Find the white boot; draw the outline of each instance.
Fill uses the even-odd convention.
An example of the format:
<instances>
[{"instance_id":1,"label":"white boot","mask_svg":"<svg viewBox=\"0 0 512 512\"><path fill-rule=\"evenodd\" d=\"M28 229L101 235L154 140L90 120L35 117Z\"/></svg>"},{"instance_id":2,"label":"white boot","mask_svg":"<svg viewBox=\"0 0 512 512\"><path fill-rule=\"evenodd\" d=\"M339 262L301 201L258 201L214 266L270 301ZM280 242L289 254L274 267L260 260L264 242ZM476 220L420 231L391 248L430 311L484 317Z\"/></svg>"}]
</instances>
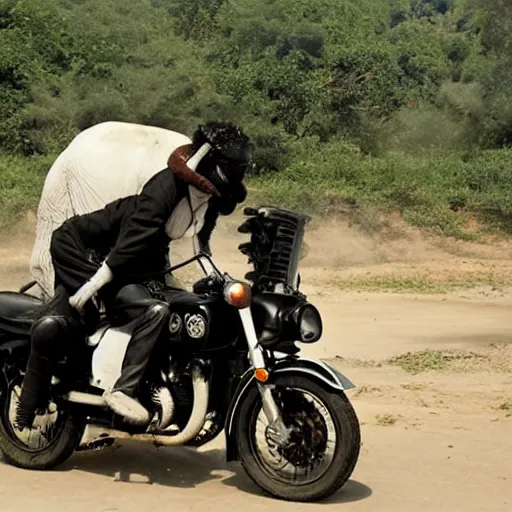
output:
<instances>
[{"instance_id":1,"label":"white boot","mask_svg":"<svg viewBox=\"0 0 512 512\"><path fill-rule=\"evenodd\" d=\"M125 418L129 422L135 424L147 424L150 420L149 412L135 399L127 395L120 391L109 392L105 392L103 396L108 406L117 414Z\"/></svg>"}]
</instances>

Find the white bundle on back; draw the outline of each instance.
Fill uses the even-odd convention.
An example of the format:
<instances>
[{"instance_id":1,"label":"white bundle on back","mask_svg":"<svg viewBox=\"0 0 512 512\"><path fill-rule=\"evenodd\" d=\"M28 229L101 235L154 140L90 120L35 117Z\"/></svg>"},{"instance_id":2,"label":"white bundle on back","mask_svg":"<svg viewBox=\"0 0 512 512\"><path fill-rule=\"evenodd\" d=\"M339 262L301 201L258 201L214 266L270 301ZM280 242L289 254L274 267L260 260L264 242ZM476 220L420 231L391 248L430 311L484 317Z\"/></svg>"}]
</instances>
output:
<instances>
[{"instance_id":1,"label":"white bundle on back","mask_svg":"<svg viewBox=\"0 0 512 512\"><path fill-rule=\"evenodd\" d=\"M177 147L191 143L191 139L182 134L168 130L144 125L116 122L106 122L94 126L80 133L59 156L50 169L45 181L37 212L36 237L30 263L30 272L46 295L53 296L54 272L49 249L52 232L67 219L76 214L85 214L102 208L110 202L120 198L139 193L146 182L157 173L166 168L169 156Z\"/></svg>"}]
</instances>

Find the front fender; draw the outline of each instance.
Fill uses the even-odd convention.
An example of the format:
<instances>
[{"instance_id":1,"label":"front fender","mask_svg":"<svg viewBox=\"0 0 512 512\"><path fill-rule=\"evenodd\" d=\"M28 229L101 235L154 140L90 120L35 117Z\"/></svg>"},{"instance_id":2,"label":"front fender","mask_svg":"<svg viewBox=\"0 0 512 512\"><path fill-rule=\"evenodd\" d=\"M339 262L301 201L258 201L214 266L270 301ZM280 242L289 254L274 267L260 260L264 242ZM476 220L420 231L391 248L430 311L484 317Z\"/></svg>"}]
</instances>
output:
<instances>
[{"instance_id":1,"label":"front fender","mask_svg":"<svg viewBox=\"0 0 512 512\"><path fill-rule=\"evenodd\" d=\"M276 363L271 371L271 378L269 382L271 384L274 377L281 375L301 375L306 376L335 393L337 393L356 387L352 382L336 369L326 363L319 361L300 358L287 358ZM230 406L227 412L225 425L226 447L226 457L228 462L238 460L237 445L235 426L237 414L241 404L251 387L257 384L254 375L254 369L249 369L242 377L235 393L231 401Z\"/></svg>"}]
</instances>

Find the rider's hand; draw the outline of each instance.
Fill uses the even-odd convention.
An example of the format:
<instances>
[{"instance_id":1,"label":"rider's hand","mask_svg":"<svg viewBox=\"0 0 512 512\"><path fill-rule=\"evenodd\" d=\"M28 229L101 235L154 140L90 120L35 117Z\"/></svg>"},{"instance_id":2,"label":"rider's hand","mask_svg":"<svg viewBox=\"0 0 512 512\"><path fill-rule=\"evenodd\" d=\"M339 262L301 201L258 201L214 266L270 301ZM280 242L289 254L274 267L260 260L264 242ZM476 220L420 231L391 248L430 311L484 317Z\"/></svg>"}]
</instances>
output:
<instances>
[{"instance_id":1,"label":"rider's hand","mask_svg":"<svg viewBox=\"0 0 512 512\"><path fill-rule=\"evenodd\" d=\"M211 292L218 288L219 283L221 283L218 278L215 274L211 274L205 277L194 283L193 288L193 292L197 294L203 294Z\"/></svg>"},{"instance_id":2,"label":"rider's hand","mask_svg":"<svg viewBox=\"0 0 512 512\"><path fill-rule=\"evenodd\" d=\"M69 300L70 305L80 312L86 303L105 285L113 279L113 275L108 265L104 262L95 275L76 292Z\"/></svg>"}]
</instances>

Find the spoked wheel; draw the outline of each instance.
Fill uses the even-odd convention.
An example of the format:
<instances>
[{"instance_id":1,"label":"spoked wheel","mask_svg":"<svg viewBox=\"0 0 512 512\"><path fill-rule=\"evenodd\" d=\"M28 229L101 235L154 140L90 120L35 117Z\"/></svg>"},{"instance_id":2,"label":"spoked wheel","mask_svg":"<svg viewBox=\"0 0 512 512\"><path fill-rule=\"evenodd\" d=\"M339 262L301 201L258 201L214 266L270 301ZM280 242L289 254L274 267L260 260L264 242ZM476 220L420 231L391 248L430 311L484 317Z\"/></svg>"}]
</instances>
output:
<instances>
[{"instance_id":1,"label":"spoked wheel","mask_svg":"<svg viewBox=\"0 0 512 512\"><path fill-rule=\"evenodd\" d=\"M25 469L44 470L51 469L67 460L78 446L81 440L84 430L84 423L76 419L67 411L60 408L57 403L50 401L46 410L38 412L32 428L21 431L14 426L20 396L22 379L21 375L0 390L0 451L6 463Z\"/></svg>"},{"instance_id":2,"label":"spoked wheel","mask_svg":"<svg viewBox=\"0 0 512 512\"><path fill-rule=\"evenodd\" d=\"M292 501L318 501L326 498L341 488L352 474L358 459L360 448L360 427L353 408L344 394L333 394L305 377L282 377L277 380L273 394L286 426L291 428L291 436L287 446L280 448L273 443L268 431L268 421L262 409L261 399L257 389L251 390L240 411L237 433L238 448L242 463L249 476L265 491L276 498Z\"/></svg>"}]
</instances>

